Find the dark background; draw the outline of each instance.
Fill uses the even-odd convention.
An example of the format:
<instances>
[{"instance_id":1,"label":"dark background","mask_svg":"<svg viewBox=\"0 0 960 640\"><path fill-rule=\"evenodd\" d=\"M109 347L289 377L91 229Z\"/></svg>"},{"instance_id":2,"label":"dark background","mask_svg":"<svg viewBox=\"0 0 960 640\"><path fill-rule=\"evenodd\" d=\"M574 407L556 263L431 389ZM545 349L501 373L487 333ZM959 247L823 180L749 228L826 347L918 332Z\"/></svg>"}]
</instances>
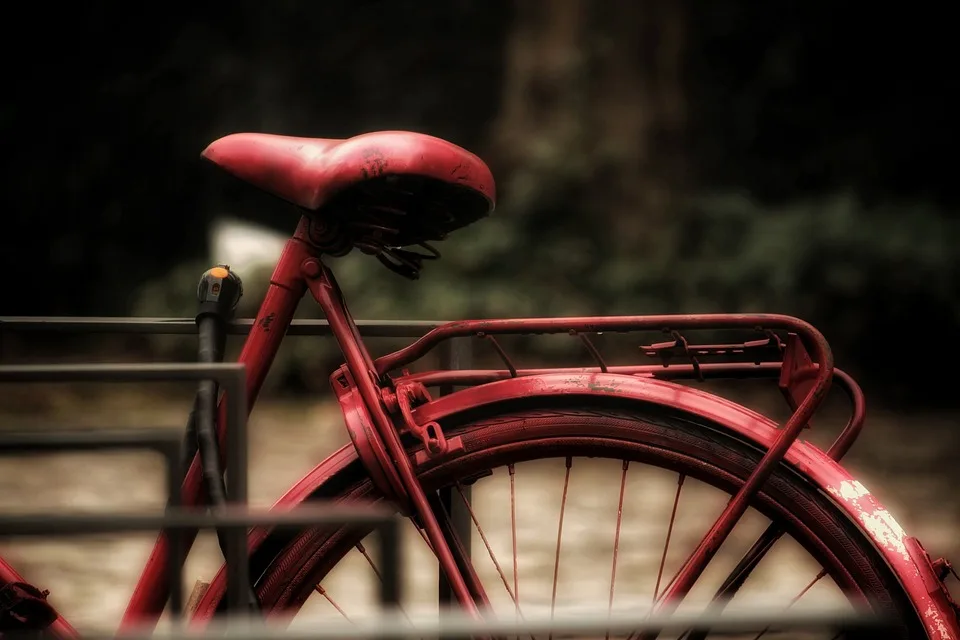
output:
<instances>
[{"instance_id":1,"label":"dark background","mask_svg":"<svg viewBox=\"0 0 960 640\"><path fill-rule=\"evenodd\" d=\"M955 404L952 357L959 356L957 288L958 256L955 26L931 3L890 6L819 1L679 0L523 0L272 2L33 4L5 22L5 96L0 102L0 137L3 141L2 315L118 315L142 312L144 286L162 287L179 266L209 262L207 224L226 214L289 232L296 221L295 211L222 176L197 157L208 142L229 132L257 131L338 138L376 129L411 129L449 138L488 159L502 193L495 216L443 243L444 261L415 284L404 283L366 260L349 287L357 316L423 317L760 310L798 314L818 324L837 350L839 361L892 403ZM171 303L167 314L191 314Z\"/></svg>"}]
</instances>

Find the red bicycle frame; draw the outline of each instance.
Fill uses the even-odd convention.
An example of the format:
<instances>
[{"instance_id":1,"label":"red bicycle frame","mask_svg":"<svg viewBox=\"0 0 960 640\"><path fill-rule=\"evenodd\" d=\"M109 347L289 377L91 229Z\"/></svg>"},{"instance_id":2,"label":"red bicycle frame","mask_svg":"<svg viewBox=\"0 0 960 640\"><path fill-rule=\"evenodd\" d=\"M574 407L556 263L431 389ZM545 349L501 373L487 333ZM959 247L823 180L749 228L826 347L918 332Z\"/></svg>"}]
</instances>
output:
<instances>
[{"instance_id":1,"label":"red bicycle frame","mask_svg":"<svg viewBox=\"0 0 960 640\"><path fill-rule=\"evenodd\" d=\"M801 393L795 393L796 410L784 426L782 434L760 462L676 578L664 601L665 605L685 595L742 516L748 503L811 417L830 386L833 373L832 355L824 337L813 327L794 318L772 315L725 315L497 320L451 323L438 328L406 348L374 361L364 344L331 270L321 261L321 252L310 240L310 218L304 217L280 256L267 293L239 359L247 368L247 398L252 407L297 307L308 289L324 311L334 336L344 355L348 373L395 468L402 494L422 523L427 537L459 603L470 615L479 615L476 601L486 602L482 588L463 557L458 557L456 545L449 544L407 457L394 424L386 409L380 383L386 373L417 359L445 339L478 334L625 331L670 327L685 329L757 326L792 331L803 337L813 350L815 362L798 362L792 372L806 379ZM122 626L155 622L167 598L166 536L160 535L125 614ZM184 480L182 499L185 505L199 504L201 489L200 466L195 458ZM225 407L222 400L218 417L218 434L223 445L227 429ZM196 532L186 532L183 536L187 552L195 538ZM449 383L455 380L438 379L435 383Z\"/></svg>"}]
</instances>

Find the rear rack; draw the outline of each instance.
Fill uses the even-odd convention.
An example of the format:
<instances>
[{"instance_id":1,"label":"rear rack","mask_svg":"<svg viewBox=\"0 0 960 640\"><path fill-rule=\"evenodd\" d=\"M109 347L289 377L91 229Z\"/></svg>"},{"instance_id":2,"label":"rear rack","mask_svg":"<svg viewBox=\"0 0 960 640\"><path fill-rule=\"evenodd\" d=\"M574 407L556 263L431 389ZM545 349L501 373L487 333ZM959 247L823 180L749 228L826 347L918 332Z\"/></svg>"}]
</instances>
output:
<instances>
[{"instance_id":1,"label":"rear rack","mask_svg":"<svg viewBox=\"0 0 960 640\"><path fill-rule=\"evenodd\" d=\"M809 429L811 419L835 380L849 399L853 408L848 422L826 453L838 461L847 453L862 431L865 417L865 398L859 385L845 372L834 369L832 352L824 336L807 322L789 316L770 314L701 314L694 315L636 316L506 319L450 322L432 328L413 344L379 358L375 362L379 374L384 375L407 366L451 342L470 338L487 343L507 368L502 370L442 370L411 374L404 370L393 382L410 381L430 387L473 386L510 378L551 373L608 373L671 380L693 380L762 378L775 379L793 414L782 428L789 431L799 422ZM568 335L580 341L595 363L594 367L558 367L535 369L519 369L496 339L498 335ZM635 332L657 332L670 336L670 340L640 346L640 354L657 364L609 366L589 336L610 333L626 334ZM747 333L758 337L737 343L699 344L688 339L684 332L717 330Z\"/></svg>"}]
</instances>

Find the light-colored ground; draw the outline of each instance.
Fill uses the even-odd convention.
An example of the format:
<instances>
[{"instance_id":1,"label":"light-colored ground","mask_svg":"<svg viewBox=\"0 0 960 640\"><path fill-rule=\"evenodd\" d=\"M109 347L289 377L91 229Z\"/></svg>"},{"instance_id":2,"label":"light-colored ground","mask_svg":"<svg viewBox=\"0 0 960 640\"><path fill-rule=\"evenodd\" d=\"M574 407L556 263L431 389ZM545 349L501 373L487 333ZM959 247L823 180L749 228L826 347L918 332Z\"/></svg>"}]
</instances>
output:
<instances>
[{"instance_id":1,"label":"light-colored ground","mask_svg":"<svg viewBox=\"0 0 960 640\"><path fill-rule=\"evenodd\" d=\"M875 414L849 462L866 485L885 502L908 532L919 537L933 553L960 559L960 493L953 488L960 477L954 462L960 447L960 429L944 418ZM83 454L3 459L0 474L0 506L5 512L50 509L103 511L162 506L163 498L161 462L145 454ZM100 536L82 539L4 543L2 554L35 583L51 590L53 603L77 626L112 626L118 621L154 538L150 536ZM619 463L580 460L574 464L564 525L557 606L607 606L620 470ZM255 504L267 505L335 448L347 442L337 409L326 400L293 402L268 399L258 407L251 421L251 495ZM86 389L59 390L45 394L7 389L0 400L2 428L42 428L54 421L79 426L181 426L189 408L189 389L174 402L160 401L137 388L111 397ZM648 468L632 468L628 475L614 607L648 606L653 591L677 476ZM550 607L557 520L563 474L562 460L518 466L517 474L520 595L525 612ZM818 567L791 541L785 541L766 559L744 595L786 602L816 575ZM498 473L476 485L475 507L489 542L513 586L507 474ZM667 577L723 505L715 490L689 481L684 487L674 539L666 564ZM375 583L363 557L356 552L324 584L330 594L351 615L372 611ZM406 532L405 557L408 609L435 608L436 570L413 529ZM766 522L753 513L740 526L703 586L690 597L707 596ZM212 576L220 562L214 537L205 534L194 548L185 573L188 585L196 578ZM507 595L478 535L473 535L479 570L496 602L506 603ZM803 601L830 601L836 587L822 580ZM309 605L310 615L329 615L333 608L317 596ZM830 440L831 426L814 438Z\"/></svg>"}]
</instances>

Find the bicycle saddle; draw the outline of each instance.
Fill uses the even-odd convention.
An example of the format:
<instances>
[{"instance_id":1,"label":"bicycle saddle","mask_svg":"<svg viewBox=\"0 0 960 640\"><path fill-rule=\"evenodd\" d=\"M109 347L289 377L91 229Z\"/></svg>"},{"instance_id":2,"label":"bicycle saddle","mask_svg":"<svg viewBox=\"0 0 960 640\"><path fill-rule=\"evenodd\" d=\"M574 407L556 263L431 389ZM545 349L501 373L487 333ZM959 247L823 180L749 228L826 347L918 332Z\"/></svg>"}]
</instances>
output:
<instances>
[{"instance_id":1,"label":"bicycle saddle","mask_svg":"<svg viewBox=\"0 0 960 640\"><path fill-rule=\"evenodd\" d=\"M436 206L447 211L436 220L427 220L427 227L437 227L428 239L440 239L447 232L489 214L495 206L495 182L488 167L479 157L445 140L424 134L399 131L366 133L347 139L316 139L257 133L236 133L217 139L205 149L202 156L238 178L304 209L317 212L337 202L363 208L375 207L400 210L407 214ZM413 236L399 240L421 241ZM352 192L353 198L343 198Z\"/></svg>"}]
</instances>

